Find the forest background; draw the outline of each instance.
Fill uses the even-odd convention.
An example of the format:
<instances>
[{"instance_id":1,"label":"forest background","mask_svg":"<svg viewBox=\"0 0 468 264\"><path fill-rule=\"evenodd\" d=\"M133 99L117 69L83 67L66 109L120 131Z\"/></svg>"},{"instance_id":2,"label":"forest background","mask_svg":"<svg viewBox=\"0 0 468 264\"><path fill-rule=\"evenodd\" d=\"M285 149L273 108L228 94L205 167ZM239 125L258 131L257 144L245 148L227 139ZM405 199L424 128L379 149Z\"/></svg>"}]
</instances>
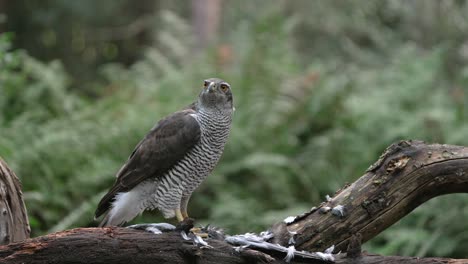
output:
<instances>
[{"instance_id":1,"label":"forest background","mask_svg":"<svg viewBox=\"0 0 468 264\"><path fill-rule=\"evenodd\" d=\"M208 0L177 1L161 0L41 1L0 0L0 153L21 179L33 236L80 226L94 226L93 213L97 203L113 182L115 174L141 138L161 117L191 103L200 91L204 78L220 76L232 85L236 108L230 139L219 165L191 198L189 213L201 223L224 227L228 233L257 232L288 216L301 213L318 204L341 187L357 179L378 157L389 144L402 139L417 139L439 143L468 145L468 2L459 0L317 1L254 0L236 1ZM468 200L466 194L439 197L425 204L364 246L369 251L388 255L468 257ZM152 212L137 218L134 222L154 222L165 221L158 212Z\"/></svg>"}]
</instances>

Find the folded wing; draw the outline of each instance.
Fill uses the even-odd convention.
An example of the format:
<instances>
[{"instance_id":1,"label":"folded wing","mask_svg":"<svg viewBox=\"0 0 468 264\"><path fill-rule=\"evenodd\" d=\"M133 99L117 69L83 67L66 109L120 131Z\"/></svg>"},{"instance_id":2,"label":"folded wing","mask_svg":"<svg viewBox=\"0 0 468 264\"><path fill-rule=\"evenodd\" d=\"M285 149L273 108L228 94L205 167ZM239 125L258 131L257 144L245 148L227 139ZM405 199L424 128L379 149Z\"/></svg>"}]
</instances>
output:
<instances>
[{"instance_id":1,"label":"folded wing","mask_svg":"<svg viewBox=\"0 0 468 264\"><path fill-rule=\"evenodd\" d=\"M127 192L143 181L161 177L188 153L200 139L200 128L198 123L192 115L196 112L192 109L187 109L173 114L161 120L145 137L136 147L126 162L122 167L117 174L117 178L114 184L107 194L102 198L95 213L96 218L105 213L110 207L117 193L123 192Z\"/></svg>"}]
</instances>

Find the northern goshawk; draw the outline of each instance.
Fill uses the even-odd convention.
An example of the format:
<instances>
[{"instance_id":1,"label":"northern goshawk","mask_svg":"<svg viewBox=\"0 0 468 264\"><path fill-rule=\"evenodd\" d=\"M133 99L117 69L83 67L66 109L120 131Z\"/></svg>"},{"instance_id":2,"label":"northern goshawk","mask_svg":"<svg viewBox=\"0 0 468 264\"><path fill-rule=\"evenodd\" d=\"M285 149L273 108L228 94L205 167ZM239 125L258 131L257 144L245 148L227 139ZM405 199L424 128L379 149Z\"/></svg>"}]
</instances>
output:
<instances>
[{"instance_id":1,"label":"northern goshawk","mask_svg":"<svg viewBox=\"0 0 468 264\"><path fill-rule=\"evenodd\" d=\"M176 216L178 221L188 218L187 205L192 193L208 175L213 169L222 155L230 130L233 111L233 98L230 86L227 82L217 78L211 78L204 81L204 87L198 97L197 101L187 107L164 118L158 122L137 146L126 162L118 172L116 181L100 202L95 213L96 218L108 212L99 226L111 226L122 225L132 219L145 210L159 209L167 219Z\"/></svg>"}]
</instances>

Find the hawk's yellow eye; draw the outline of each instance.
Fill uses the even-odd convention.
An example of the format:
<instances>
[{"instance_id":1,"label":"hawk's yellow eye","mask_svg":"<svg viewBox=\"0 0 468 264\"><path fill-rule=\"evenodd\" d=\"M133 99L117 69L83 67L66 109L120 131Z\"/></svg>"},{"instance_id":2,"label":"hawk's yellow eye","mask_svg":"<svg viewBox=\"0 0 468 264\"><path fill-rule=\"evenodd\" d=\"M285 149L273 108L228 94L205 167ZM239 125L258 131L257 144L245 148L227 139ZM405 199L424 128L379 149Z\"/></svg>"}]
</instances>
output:
<instances>
[{"instance_id":1,"label":"hawk's yellow eye","mask_svg":"<svg viewBox=\"0 0 468 264\"><path fill-rule=\"evenodd\" d=\"M225 92L229 89L229 86L226 84L221 84L221 86L220 86L222 91Z\"/></svg>"},{"instance_id":2,"label":"hawk's yellow eye","mask_svg":"<svg viewBox=\"0 0 468 264\"><path fill-rule=\"evenodd\" d=\"M205 89L209 86L210 82L206 81L204 81L204 87Z\"/></svg>"}]
</instances>

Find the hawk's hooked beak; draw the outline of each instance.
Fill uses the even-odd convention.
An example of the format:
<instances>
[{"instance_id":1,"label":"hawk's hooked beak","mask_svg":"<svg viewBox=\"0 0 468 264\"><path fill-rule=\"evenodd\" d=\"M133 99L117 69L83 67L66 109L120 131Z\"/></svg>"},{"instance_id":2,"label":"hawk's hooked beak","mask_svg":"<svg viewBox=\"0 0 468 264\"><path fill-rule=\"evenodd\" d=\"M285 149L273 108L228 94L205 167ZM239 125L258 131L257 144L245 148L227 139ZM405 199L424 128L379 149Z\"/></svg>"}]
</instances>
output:
<instances>
[{"instance_id":1,"label":"hawk's hooked beak","mask_svg":"<svg viewBox=\"0 0 468 264\"><path fill-rule=\"evenodd\" d=\"M210 82L210 83L207 88L207 90L210 94L211 93L215 91L215 82Z\"/></svg>"}]
</instances>

